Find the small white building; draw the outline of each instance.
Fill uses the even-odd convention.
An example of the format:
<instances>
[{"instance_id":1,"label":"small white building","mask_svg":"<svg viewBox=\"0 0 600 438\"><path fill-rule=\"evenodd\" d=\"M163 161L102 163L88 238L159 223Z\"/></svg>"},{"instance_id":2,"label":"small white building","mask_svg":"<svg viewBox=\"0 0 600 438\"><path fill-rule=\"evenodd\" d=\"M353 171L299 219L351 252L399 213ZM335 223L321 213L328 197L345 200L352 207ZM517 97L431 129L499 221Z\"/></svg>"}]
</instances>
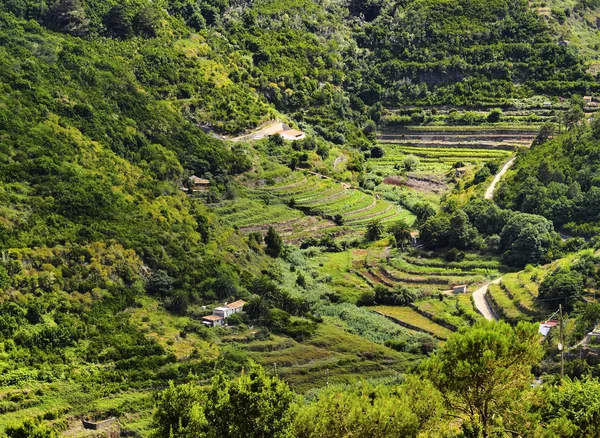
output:
<instances>
[{"instance_id":1,"label":"small white building","mask_svg":"<svg viewBox=\"0 0 600 438\"><path fill-rule=\"evenodd\" d=\"M453 293L457 294L462 293L466 293L468 288L466 284L464 285L456 285L452 287L452 289Z\"/></svg>"},{"instance_id":2,"label":"small white building","mask_svg":"<svg viewBox=\"0 0 600 438\"><path fill-rule=\"evenodd\" d=\"M208 326L214 327L217 326L221 326L225 324L227 318L236 313L241 313L246 302L239 300L229 304L226 303L224 306L217 307L213 309L213 314L206 316L202 318L202 323Z\"/></svg>"},{"instance_id":3,"label":"small white building","mask_svg":"<svg viewBox=\"0 0 600 438\"><path fill-rule=\"evenodd\" d=\"M277 133L285 140L290 141L295 141L303 139L306 137L305 133L301 131L293 129L286 129L288 130L283 130Z\"/></svg>"}]
</instances>

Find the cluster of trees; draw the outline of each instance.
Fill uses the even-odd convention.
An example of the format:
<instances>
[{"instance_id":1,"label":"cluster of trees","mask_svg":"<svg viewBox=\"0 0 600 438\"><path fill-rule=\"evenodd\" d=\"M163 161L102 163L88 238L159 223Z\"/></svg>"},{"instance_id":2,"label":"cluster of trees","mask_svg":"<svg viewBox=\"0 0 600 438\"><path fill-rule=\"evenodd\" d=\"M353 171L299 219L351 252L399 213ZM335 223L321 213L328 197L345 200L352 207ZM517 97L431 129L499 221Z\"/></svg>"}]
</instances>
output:
<instances>
[{"instance_id":1,"label":"cluster of trees","mask_svg":"<svg viewBox=\"0 0 600 438\"><path fill-rule=\"evenodd\" d=\"M507 264L523 268L527 263L546 263L559 255L561 248L560 238L554 230L553 223L542 216L501 209L490 200L473 199L462 208L453 202L446 203L439 213L423 222L420 228L420 236L425 246L432 249L447 248L482 250L502 254Z\"/></svg>"},{"instance_id":2,"label":"cluster of trees","mask_svg":"<svg viewBox=\"0 0 600 438\"><path fill-rule=\"evenodd\" d=\"M597 171L595 162L600 151L600 121L595 117L592 122L572 123L568 132L548 141L548 135L543 135L529 151L524 151L519 157L515 169L498 189L496 199L501 206L523 212L541 215L554 222L556 226L577 235L590 236L596 233L600 216L599 196L600 190L597 185Z\"/></svg>"}]
</instances>

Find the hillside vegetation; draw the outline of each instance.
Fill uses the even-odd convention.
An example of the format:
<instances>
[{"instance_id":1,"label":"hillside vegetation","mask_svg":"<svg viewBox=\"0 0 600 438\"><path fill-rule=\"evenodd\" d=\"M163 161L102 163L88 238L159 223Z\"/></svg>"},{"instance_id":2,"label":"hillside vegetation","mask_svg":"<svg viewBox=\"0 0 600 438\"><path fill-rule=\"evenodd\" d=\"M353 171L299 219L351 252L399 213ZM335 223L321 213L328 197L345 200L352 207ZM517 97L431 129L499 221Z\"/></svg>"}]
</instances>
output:
<instances>
[{"instance_id":1,"label":"hillside vegetation","mask_svg":"<svg viewBox=\"0 0 600 438\"><path fill-rule=\"evenodd\" d=\"M512 272L497 286L513 298L491 291L511 324L484 325L471 299L471 290L528 263L545 264L587 245L579 239L562 240L554 228L587 236L596 231L596 122L586 123L590 111L577 96L599 91L584 57L573 46L559 45L555 27L524 0L335 0L217 0L13 0L0 2L0 432L11 436L81 435L80 419L118 417L125 434L148 436L244 436L249 427L258 436L316 436L342 436L349 424L328 415L311 425L314 411L333 412L332 401L341 396L347 410L367 404L366 419L355 417L357 435L376 436L374 424L394 417L379 436L433 436L446 428L469 436L503 430L477 413L450 425L445 419L461 411L442 402L465 388L444 386L443 368L451 369L462 343L480 335L486 349L499 337L531 349L515 372L514 393L500 391L503 401L525 393L541 354L533 326L519 323L545 314L535 293L525 294L528 284L552 294L554 285ZM228 327L206 328L200 321L216 307L235 300L245 300L244 314L231 316ZM494 201L480 199L496 173L517 150L518 161ZM254 140L256 132L279 121L303 131L307 138L290 143L278 135ZM261 407L245 418L232 416L232 430L215 429L215 420L249 407L235 395L256 393ZM418 371L426 383L400 385L405 373ZM208 181L206 191L189 191L192 174ZM579 283L579 274L567 273L555 282ZM452 286L469 282L469 292L453 296ZM510 419L513 406L498 402L499 413ZM506 423L522 432L530 418ZM294 391L306 397L290 412ZM571 333L588 330L592 316ZM569 297L569 309L578 307L579 296ZM258 417L274 429L261 431Z\"/></svg>"}]
</instances>

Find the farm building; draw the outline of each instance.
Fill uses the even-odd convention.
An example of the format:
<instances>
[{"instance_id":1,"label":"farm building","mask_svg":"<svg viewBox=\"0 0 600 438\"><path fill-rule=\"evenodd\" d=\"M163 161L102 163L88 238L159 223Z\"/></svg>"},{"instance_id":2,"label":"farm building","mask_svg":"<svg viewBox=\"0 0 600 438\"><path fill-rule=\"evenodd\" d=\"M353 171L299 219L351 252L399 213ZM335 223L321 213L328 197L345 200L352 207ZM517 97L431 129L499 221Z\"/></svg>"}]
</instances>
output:
<instances>
[{"instance_id":1,"label":"farm building","mask_svg":"<svg viewBox=\"0 0 600 438\"><path fill-rule=\"evenodd\" d=\"M228 304L226 302L224 306L217 307L213 310L213 314L203 317L202 320L203 324L213 327L217 326L221 326L225 324L225 320L235 313L241 313L246 302L239 300L232 303Z\"/></svg>"},{"instance_id":2,"label":"farm building","mask_svg":"<svg viewBox=\"0 0 600 438\"><path fill-rule=\"evenodd\" d=\"M210 181L206 179L200 178L194 175L192 175L189 179L191 191L204 191L209 189L210 185Z\"/></svg>"},{"instance_id":3,"label":"farm building","mask_svg":"<svg viewBox=\"0 0 600 438\"><path fill-rule=\"evenodd\" d=\"M465 175L467 171L466 167L458 167L460 168L456 168L455 173L455 177L461 177Z\"/></svg>"},{"instance_id":4,"label":"farm building","mask_svg":"<svg viewBox=\"0 0 600 438\"><path fill-rule=\"evenodd\" d=\"M284 140L293 141L300 140L304 138L305 138L305 133L301 131L293 129L286 129L288 130L283 130L278 133Z\"/></svg>"},{"instance_id":5,"label":"farm building","mask_svg":"<svg viewBox=\"0 0 600 438\"><path fill-rule=\"evenodd\" d=\"M553 320L549 320L542 323L540 323L539 332L543 336L547 336L551 328L552 328L558 325L558 321Z\"/></svg>"}]
</instances>

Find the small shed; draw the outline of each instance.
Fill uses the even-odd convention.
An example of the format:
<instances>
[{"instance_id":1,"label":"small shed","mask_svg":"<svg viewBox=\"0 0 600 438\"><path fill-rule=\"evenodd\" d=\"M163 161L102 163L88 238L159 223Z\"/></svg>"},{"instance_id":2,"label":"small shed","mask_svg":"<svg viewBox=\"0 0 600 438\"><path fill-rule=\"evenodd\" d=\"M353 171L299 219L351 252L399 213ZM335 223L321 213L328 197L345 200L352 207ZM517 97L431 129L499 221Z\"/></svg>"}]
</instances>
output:
<instances>
[{"instance_id":1,"label":"small shed","mask_svg":"<svg viewBox=\"0 0 600 438\"><path fill-rule=\"evenodd\" d=\"M543 103L543 107L548 109L552 108L552 103L550 101L546 101L544 102Z\"/></svg>"},{"instance_id":2,"label":"small shed","mask_svg":"<svg viewBox=\"0 0 600 438\"><path fill-rule=\"evenodd\" d=\"M452 287L452 289L453 293L458 294L462 293L466 293L468 288L466 284L462 285L456 285Z\"/></svg>"},{"instance_id":3,"label":"small shed","mask_svg":"<svg viewBox=\"0 0 600 438\"><path fill-rule=\"evenodd\" d=\"M204 191L209 189L210 187L210 181L206 179L200 178L194 175L193 175L189 178L190 186L193 192L194 191Z\"/></svg>"},{"instance_id":4,"label":"small shed","mask_svg":"<svg viewBox=\"0 0 600 438\"><path fill-rule=\"evenodd\" d=\"M222 326L224 323L225 318L222 316L217 315L213 314L213 315L204 316L202 319L203 324L211 327Z\"/></svg>"}]
</instances>

